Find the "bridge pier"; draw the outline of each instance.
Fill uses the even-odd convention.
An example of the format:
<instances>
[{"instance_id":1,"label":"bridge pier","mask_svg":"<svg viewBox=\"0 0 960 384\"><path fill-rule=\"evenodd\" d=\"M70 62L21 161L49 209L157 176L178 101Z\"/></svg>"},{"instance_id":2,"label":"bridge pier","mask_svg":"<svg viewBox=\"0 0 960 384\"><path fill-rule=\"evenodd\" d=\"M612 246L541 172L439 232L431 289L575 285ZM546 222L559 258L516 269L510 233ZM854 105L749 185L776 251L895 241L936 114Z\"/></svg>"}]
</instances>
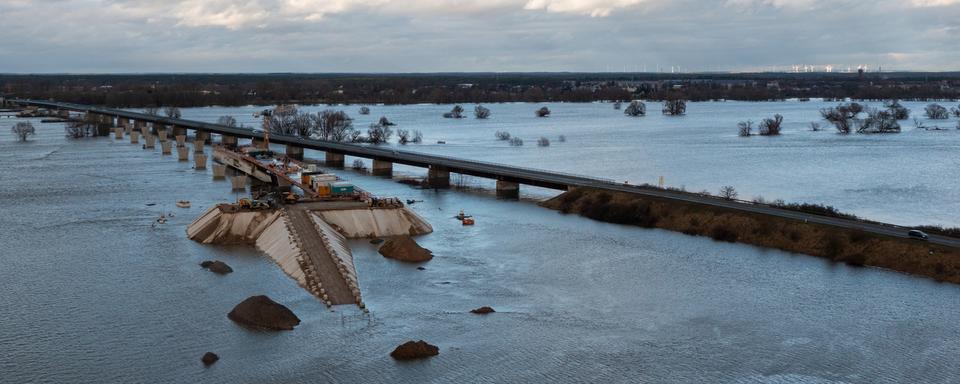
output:
<instances>
[{"instance_id":1,"label":"bridge pier","mask_svg":"<svg viewBox=\"0 0 960 384\"><path fill-rule=\"evenodd\" d=\"M187 134L187 129L183 127L173 126L172 130L174 136L182 135L186 136Z\"/></svg>"},{"instance_id":2,"label":"bridge pier","mask_svg":"<svg viewBox=\"0 0 960 384\"><path fill-rule=\"evenodd\" d=\"M165 127L161 125L157 129L157 134L160 142L167 142L168 140L168 133Z\"/></svg>"},{"instance_id":3,"label":"bridge pier","mask_svg":"<svg viewBox=\"0 0 960 384\"><path fill-rule=\"evenodd\" d=\"M130 143L133 144L137 144L139 143L139 139L140 133L139 131L131 131L130 134Z\"/></svg>"},{"instance_id":4,"label":"bridge pier","mask_svg":"<svg viewBox=\"0 0 960 384\"><path fill-rule=\"evenodd\" d=\"M210 137L210 133L206 131L200 130L196 130L195 133L195 142L198 141L202 143L204 145L206 145L206 143L211 142Z\"/></svg>"},{"instance_id":5,"label":"bridge pier","mask_svg":"<svg viewBox=\"0 0 960 384\"><path fill-rule=\"evenodd\" d=\"M195 153L194 156L194 169L197 170L206 170L207 157L201 150L201 153Z\"/></svg>"},{"instance_id":6,"label":"bridge pier","mask_svg":"<svg viewBox=\"0 0 960 384\"><path fill-rule=\"evenodd\" d=\"M172 153L172 142L168 141L165 141L161 142L161 154L164 155L171 155Z\"/></svg>"},{"instance_id":7,"label":"bridge pier","mask_svg":"<svg viewBox=\"0 0 960 384\"><path fill-rule=\"evenodd\" d=\"M374 159L372 163L372 174L378 176L392 176L392 167L393 163L392 162Z\"/></svg>"},{"instance_id":8,"label":"bridge pier","mask_svg":"<svg viewBox=\"0 0 960 384\"><path fill-rule=\"evenodd\" d=\"M245 175L236 175L231 178L231 185L233 190L245 190L247 186L248 177Z\"/></svg>"},{"instance_id":9,"label":"bridge pier","mask_svg":"<svg viewBox=\"0 0 960 384\"><path fill-rule=\"evenodd\" d=\"M195 137L193 144L194 148L194 153L196 153L200 154L204 153L205 139L201 137Z\"/></svg>"},{"instance_id":10,"label":"bridge pier","mask_svg":"<svg viewBox=\"0 0 960 384\"><path fill-rule=\"evenodd\" d=\"M285 148L286 156L298 160L303 160L304 156L304 149L301 147L290 145L286 145Z\"/></svg>"},{"instance_id":11,"label":"bridge pier","mask_svg":"<svg viewBox=\"0 0 960 384\"><path fill-rule=\"evenodd\" d=\"M213 164L213 179L216 180L225 179L226 175L227 166L222 164L215 164L217 163Z\"/></svg>"},{"instance_id":12,"label":"bridge pier","mask_svg":"<svg viewBox=\"0 0 960 384\"><path fill-rule=\"evenodd\" d=\"M235 136L224 134L222 134L220 144L228 148L236 148L237 146L237 139Z\"/></svg>"},{"instance_id":13,"label":"bridge pier","mask_svg":"<svg viewBox=\"0 0 960 384\"><path fill-rule=\"evenodd\" d=\"M430 165L428 172L427 183L430 188L450 188L450 172L446 167L434 165Z\"/></svg>"},{"instance_id":14,"label":"bridge pier","mask_svg":"<svg viewBox=\"0 0 960 384\"><path fill-rule=\"evenodd\" d=\"M114 129L113 127L115 139L119 140L123 140L124 136L124 128L120 127L115 127Z\"/></svg>"},{"instance_id":15,"label":"bridge pier","mask_svg":"<svg viewBox=\"0 0 960 384\"><path fill-rule=\"evenodd\" d=\"M175 138L177 145L175 146L180 147L185 147L186 140L186 136L184 135L176 135Z\"/></svg>"},{"instance_id":16,"label":"bridge pier","mask_svg":"<svg viewBox=\"0 0 960 384\"><path fill-rule=\"evenodd\" d=\"M519 199L519 183L502 180L496 180L496 194L497 198L506 199Z\"/></svg>"},{"instance_id":17,"label":"bridge pier","mask_svg":"<svg viewBox=\"0 0 960 384\"><path fill-rule=\"evenodd\" d=\"M156 136L150 135L152 134L148 134L144 136L145 138L145 144L144 149L154 149L155 147L156 140Z\"/></svg>"},{"instance_id":18,"label":"bridge pier","mask_svg":"<svg viewBox=\"0 0 960 384\"><path fill-rule=\"evenodd\" d=\"M251 146L255 148L264 149L266 149L266 144L264 140L265 139L253 138L251 140Z\"/></svg>"},{"instance_id":19,"label":"bridge pier","mask_svg":"<svg viewBox=\"0 0 960 384\"><path fill-rule=\"evenodd\" d=\"M189 149L186 147L177 147L178 157L178 161L188 161L189 159Z\"/></svg>"},{"instance_id":20,"label":"bridge pier","mask_svg":"<svg viewBox=\"0 0 960 384\"><path fill-rule=\"evenodd\" d=\"M70 116L70 111L65 109L63 109L58 111L59 117L64 119L68 119Z\"/></svg>"},{"instance_id":21,"label":"bridge pier","mask_svg":"<svg viewBox=\"0 0 960 384\"><path fill-rule=\"evenodd\" d=\"M333 167L337 167L342 168L345 164L345 155L332 152L325 152L325 162L327 166Z\"/></svg>"},{"instance_id":22,"label":"bridge pier","mask_svg":"<svg viewBox=\"0 0 960 384\"><path fill-rule=\"evenodd\" d=\"M117 126L124 129L125 130L129 123L129 119L121 117L118 117L117 120Z\"/></svg>"}]
</instances>

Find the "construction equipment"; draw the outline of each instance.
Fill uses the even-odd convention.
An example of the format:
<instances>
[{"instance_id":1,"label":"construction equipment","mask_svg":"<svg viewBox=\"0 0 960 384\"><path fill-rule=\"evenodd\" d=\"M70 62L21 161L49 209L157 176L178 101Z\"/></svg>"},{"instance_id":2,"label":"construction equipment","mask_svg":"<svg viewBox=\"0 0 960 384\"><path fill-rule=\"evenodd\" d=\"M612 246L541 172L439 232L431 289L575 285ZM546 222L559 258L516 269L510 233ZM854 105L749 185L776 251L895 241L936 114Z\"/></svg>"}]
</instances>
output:
<instances>
[{"instance_id":1,"label":"construction equipment","mask_svg":"<svg viewBox=\"0 0 960 384\"><path fill-rule=\"evenodd\" d=\"M240 209L248 209L253 210L266 209L270 209L270 204L264 201L258 200L254 200L247 198L242 198L237 201L237 205L238 205Z\"/></svg>"}]
</instances>

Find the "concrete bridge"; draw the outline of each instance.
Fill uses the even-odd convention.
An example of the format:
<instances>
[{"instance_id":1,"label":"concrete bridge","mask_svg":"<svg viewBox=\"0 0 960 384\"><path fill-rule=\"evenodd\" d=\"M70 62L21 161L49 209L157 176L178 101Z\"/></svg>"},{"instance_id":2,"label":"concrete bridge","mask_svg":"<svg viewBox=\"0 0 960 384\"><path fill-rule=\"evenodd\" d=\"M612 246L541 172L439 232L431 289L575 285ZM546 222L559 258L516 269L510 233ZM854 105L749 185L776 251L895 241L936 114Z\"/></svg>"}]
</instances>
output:
<instances>
[{"instance_id":1,"label":"concrete bridge","mask_svg":"<svg viewBox=\"0 0 960 384\"><path fill-rule=\"evenodd\" d=\"M779 208L774 206L737 201L642 186L628 185L610 180L487 162L482 162L380 147L317 140L290 136L270 135L271 143L285 145L288 156L302 158L304 148L325 152L327 165L343 167L345 155L373 159L372 172L376 175L392 175L393 163L428 168L427 181L431 187L445 188L450 186L449 173L456 173L494 179L498 197L517 198L520 184L563 190L579 187L587 187L708 205L747 212L864 231L882 235L906 238L908 229L895 225L824 216ZM263 131L145 114L134 112L67 103L18 99L13 101L22 106L34 106L58 111L64 118L70 111L81 112L117 127L144 129L149 123L164 142L168 126L177 139L178 147L182 160L186 151L181 149L187 130L194 130L197 156L202 156L202 145L208 141L211 133L221 134L221 145L236 146L238 138L251 139L255 144L264 140ZM940 245L960 247L960 239L932 234L929 241ZM149 136L146 140L148 147L152 146Z\"/></svg>"}]
</instances>

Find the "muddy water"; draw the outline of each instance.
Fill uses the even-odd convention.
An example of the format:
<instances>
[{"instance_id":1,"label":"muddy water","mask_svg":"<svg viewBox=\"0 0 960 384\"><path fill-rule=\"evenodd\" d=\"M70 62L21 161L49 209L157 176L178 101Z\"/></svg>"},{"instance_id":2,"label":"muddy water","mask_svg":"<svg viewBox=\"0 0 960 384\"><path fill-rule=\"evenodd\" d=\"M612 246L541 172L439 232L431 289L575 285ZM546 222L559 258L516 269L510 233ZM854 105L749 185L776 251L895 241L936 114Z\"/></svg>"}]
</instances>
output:
<instances>
[{"instance_id":1,"label":"muddy water","mask_svg":"<svg viewBox=\"0 0 960 384\"><path fill-rule=\"evenodd\" d=\"M960 348L960 287L880 270L831 264L814 258L666 232L606 224L541 209L530 201L502 202L485 193L418 190L385 179L344 173L362 187L382 194L424 200L413 208L433 224L435 232L418 240L437 255L424 270L382 258L366 241L351 242L369 317L350 307L327 309L251 248L202 246L186 239L185 226L209 204L234 199L227 181L212 181L210 171L194 171L192 164L108 138L67 141L57 125L43 125L29 144L12 143L7 133L12 120L0 119L0 229L0 291L4 300L0 310L0 382L266 382L270 383L325 382L418 382L825 383L960 382L956 358ZM225 318L232 305L254 294L266 294L293 309L304 322L292 332L268 333L242 329ZM387 357L394 346L410 339L424 339L441 347L441 355L426 361L400 364ZM214 258L226 261L236 272L222 277L203 271L197 263ZM461 208L477 216L477 226L463 227L451 217ZM206 370L198 360L206 350L220 354L221 362ZM479 305L491 305L499 312L485 317L466 313ZM173 211L176 216L164 226L150 227L157 214ZM179 198L193 201L190 210L173 207Z\"/></svg>"}]
</instances>

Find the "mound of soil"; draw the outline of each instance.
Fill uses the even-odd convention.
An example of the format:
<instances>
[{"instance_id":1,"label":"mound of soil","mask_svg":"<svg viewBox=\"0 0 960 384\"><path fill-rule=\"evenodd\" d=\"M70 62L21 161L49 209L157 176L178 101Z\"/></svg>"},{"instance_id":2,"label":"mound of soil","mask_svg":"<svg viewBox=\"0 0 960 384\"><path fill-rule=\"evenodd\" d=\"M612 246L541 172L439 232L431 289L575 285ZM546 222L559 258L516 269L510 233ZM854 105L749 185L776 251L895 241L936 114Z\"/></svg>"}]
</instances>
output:
<instances>
[{"instance_id":1,"label":"mound of soil","mask_svg":"<svg viewBox=\"0 0 960 384\"><path fill-rule=\"evenodd\" d=\"M409 341L397 347L390 355L392 357L397 360L406 360L419 359L439 355L439 347L429 344L422 340L419 341Z\"/></svg>"},{"instance_id":2,"label":"mound of soil","mask_svg":"<svg viewBox=\"0 0 960 384\"><path fill-rule=\"evenodd\" d=\"M484 306L479 308L471 310L470 312L476 314L485 314L494 313L495 311L494 309L488 306Z\"/></svg>"},{"instance_id":3,"label":"mound of soil","mask_svg":"<svg viewBox=\"0 0 960 384\"><path fill-rule=\"evenodd\" d=\"M202 362L205 366L209 366L215 363L219 360L219 356L214 353L210 352L206 352L203 356L201 360Z\"/></svg>"},{"instance_id":4,"label":"mound of soil","mask_svg":"<svg viewBox=\"0 0 960 384\"><path fill-rule=\"evenodd\" d=\"M421 247L409 236L392 237L385 241L383 245L379 248L379 253L385 257L406 262L423 262L431 260L433 256L431 251Z\"/></svg>"},{"instance_id":5,"label":"mound of soil","mask_svg":"<svg viewBox=\"0 0 960 384\"><path fill-rule=\"evenodd\" d=\"M207 269L212 272L223 275L223 274L227 274L233 272L232 268L225 263L220 261L204 261L199 265L203 268Z\"/></svg>"},{"instance_id":6,"label":"mound of soil","mask_svg":"<svg viewBox=\"0 0 960 384\"><path fill-rule=\"evenodd\" d=\"M233 321L250 327L273 330L291 330L300 323L300 319L290 310L286 307L275 302L266 296L261 295L259 296L253 296L247 299L235 306L228 316Z\"/></svg>"}]
</instances>

